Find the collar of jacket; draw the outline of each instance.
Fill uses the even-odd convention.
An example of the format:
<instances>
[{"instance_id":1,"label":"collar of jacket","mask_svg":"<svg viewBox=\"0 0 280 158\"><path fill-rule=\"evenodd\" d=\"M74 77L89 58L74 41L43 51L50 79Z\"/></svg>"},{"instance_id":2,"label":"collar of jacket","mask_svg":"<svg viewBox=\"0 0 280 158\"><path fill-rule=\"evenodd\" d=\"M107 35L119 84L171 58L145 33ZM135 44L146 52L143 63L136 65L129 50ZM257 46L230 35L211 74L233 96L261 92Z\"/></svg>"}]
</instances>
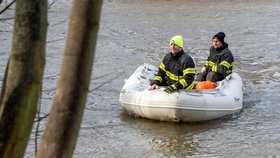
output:
<instances>
[{"instance_id":1,"label":"collar of jacket","mask_svg":"<svg viewBox=\"0 0 280 158\"><path fill-rule=\"evenodd\" d=\"M227 43L223 43L223 46L219 48L216 49L214 48L216 51L220 52L224 49L228 47L228 44Z\"/></svg>"},{"instance_id":2,"label":"collar of jacket","mask_svg":"<svg viewBox=\"0 0 280 158\"><path fill-rule=\"evenodd\" d=\"M183 49L174 56L172 53L173 52L170 52L170 56L174 59L178 59L179 58L183 55L184 51Z\"/></svg>"}]
</instances>

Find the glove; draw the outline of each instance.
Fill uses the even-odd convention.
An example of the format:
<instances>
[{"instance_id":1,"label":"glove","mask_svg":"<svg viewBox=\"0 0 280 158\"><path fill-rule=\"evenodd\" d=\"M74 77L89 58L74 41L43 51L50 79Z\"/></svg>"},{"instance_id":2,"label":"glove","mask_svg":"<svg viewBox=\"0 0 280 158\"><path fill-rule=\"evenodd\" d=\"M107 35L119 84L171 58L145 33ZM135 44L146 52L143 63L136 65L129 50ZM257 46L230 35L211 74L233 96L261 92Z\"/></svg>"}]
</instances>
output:
<instances>
[{"instance_id":1,"label":"glove","mask_svg":"<svg viewBox=\"0 0 280 158\"><path fill-rule=\"evenodd\" d=\"M167 86L164 90L165 92L170 94L178 89L176 87L175 85L170 85L172 86Z\"/></svg>"},{"instance_id":2,"label":"glove","mask_svg":"<svg viewBox=\"0 0 280 158\"><path fill-rule=\"evenodd\" d=\"M150 86L154 85L152 84L160 85L159 81L155 80L151 80L153 81L150 81Z\"/></svg>"}]
</instances>

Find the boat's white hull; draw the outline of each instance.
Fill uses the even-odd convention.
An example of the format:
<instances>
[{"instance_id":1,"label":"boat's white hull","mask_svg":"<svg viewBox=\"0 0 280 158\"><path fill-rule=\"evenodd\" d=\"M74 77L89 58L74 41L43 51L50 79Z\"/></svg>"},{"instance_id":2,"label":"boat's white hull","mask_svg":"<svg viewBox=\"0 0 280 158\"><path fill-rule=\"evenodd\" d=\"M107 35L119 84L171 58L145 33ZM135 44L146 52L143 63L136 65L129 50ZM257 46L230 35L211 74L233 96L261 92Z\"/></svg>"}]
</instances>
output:
<instances>
[{"instance_id":1,"label":"boat's white hull","mask_svg":"<svg viewBox=\"0 0 280 158\"><path fill-rule=\"evenodd\" d=\"M120 93L120 100L121 104L129 113L133 115L156 120L167 121L173 121L194 122L215 119L239 112L242 108L243 104L243 100L242 79L235 73L233 73L224 80L218 83L218 88L213 90L204 90L200 91L192 90L187 91L183 90L169 94L163 91L164 87L150 91L147 90L150 82L149 80L154 78L155 73L157 72L157 68L151 65L145 64L138 67L134 73L127 79Z\"/></svg>"}]
</instances>

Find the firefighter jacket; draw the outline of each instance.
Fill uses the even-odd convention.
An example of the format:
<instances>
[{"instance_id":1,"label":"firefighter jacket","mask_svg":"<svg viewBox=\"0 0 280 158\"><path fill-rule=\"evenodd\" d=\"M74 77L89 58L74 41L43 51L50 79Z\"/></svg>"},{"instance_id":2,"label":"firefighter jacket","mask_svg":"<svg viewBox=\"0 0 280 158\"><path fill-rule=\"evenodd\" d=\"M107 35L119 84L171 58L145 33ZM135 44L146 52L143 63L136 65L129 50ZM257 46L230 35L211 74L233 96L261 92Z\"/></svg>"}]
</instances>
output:
<instances>
[{"instance_id":1,"label":"firefighter jacket","mask_svg":"<svg viewBox=\"0 0 280 158\"><path fill-rule=\"evenodd\" d=\"M165 56L154 79L151 83L151 85L156 84L160 86L172 86L174 90L181 89L193 89L194 85L194 79L196 70L195 69L195 64L193 59L187 53L182 50L175 56L170 52L167 54Z\"/></svg>"},{"instance_id":2,"label":"firefighter jacket","mask_svg":"<svg viewBox=\"0 0 280 158\"><path fill-rule=\"evenodd\" d=\"M208 56L207 60L204 65L206 68L207 72L213 71L214 72L221 74L225 77L229 74L232 73L232 70L234 62L234 58L231 52L228 48L228 44L227 43L223 43L225 44L220 48L216 49L212 46L210 49L210 52Z\"/></svg>"}]
</instances>

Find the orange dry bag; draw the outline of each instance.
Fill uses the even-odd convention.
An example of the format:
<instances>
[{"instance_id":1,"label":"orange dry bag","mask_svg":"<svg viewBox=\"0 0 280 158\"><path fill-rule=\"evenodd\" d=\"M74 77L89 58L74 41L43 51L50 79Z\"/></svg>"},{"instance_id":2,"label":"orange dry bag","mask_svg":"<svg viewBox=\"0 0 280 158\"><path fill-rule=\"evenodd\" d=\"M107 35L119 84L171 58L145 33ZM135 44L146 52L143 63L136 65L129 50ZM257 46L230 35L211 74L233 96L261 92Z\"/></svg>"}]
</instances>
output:
<instances>
[{"instance_id":1,"label":"orange dry bag","mask_svg":"<svg viewBox=\"0 0 280 158\"><path fill-rule=\"evenodd\" d=\"M196 90L209 89L213 89L217 86L216 85L214 82L208 81L202 81L204 82L199 82L196 86Z\"/></svg>"}]
</instances>

